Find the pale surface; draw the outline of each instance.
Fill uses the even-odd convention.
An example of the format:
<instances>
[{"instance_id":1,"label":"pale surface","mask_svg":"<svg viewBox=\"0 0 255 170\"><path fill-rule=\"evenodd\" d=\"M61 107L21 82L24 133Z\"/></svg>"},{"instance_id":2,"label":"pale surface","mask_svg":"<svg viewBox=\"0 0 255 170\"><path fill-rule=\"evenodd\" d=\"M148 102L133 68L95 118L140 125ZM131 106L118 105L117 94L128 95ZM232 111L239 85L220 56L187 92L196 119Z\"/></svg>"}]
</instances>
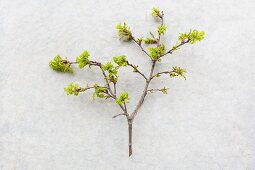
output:
<instances>
[{"instance_id":1,"label":"pale surface","mask_svg":"<svg viewBox=\"0 0 255 170\"><path fill-rule=\"evenodd\" d=\"M180 1L124 0L107 1L90 0L0 0L0 121L0 170L125 170L212 169L250 170L255 169L255 62L254 34L255 0L242 1L234 0L184 0ZM127 149L127 124L124 118L111 119L112 115L119 113L120 109L113 102L101 100L91 101L92 92L75 97L65 95L63 88L71 82L83 83L102 82L101 72L97 69L76 70L73 76L53 72L48 66L48 61L58 53L73 60L85 49L89 50L93 59L105 62L115 55L126 54L129 60L140 65L141 70L148 74L150 62L133 43L124 44L119 41L114 27L118 21L126 21L131 27L135 36L146 36L148 31L155 29L156 25L149 13L152 6L159 6L164 10L168 29L165 39L169 47L174 44L179 32L188 31L191 27L207 31L204 41L193 46L187 45L171 56L166 57L161 64L157 66L157 71L180 65L188 70L187 81L178 78L174 79L163 77L153 83L151 87L170 87L169 95L149 94L134 124L134 155L129 159ZM143 81L131 70L121 70L120 89L128 91L131 97L130 110L133 109L144 85Z\"/></svg>"}]
</instances>

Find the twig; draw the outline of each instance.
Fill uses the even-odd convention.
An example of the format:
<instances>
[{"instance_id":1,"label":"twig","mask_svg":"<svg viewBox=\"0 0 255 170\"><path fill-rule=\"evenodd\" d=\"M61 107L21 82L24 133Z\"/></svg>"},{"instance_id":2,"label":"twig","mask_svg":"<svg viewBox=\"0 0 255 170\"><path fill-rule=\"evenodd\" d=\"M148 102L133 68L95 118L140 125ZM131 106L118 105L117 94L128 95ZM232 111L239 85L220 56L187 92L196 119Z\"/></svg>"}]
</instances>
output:
<instances>
[{"instance_id":1,"label":"twig","mask_svg":"<svg viewBox=\"0 0 255 170\"><path fill-rule=\"evenodd\" d=\"M151 71L150 70L150 75L146 82L143 92L135 109L132 113L130 117L131 120L133 121L133 120L137 114L138 111L142 105L147 94L147 92L150 82L152 78L153 73L157 60L152 60Z\"/></svg>"},{"instance_id":2,"label":"twig","mask_svg":"<svg viewBox=\"0 0 255 170\"><path fill-rule=\"evenodd\" d=\"M169 74L173 72L174 71L163 71L165 72L161 72L154 74L156 75L153 75L151 79L152 79L159 76L159 75L164 74Z\"/></svg>"},{"instance_id":3,"label":"twig","mask_svg":"<svg viewBox=\"0 0 255 170\"><path fill-rule=\"evenodd\" d=\"M132 36L131 38L141 49L146 55L150 57L150 55L148 53L136 39Z\"/></svg>"},{"instance_id":4,"label":"twig","mask_svg":"<svg viewBox=\"0 0 255 170\"><path fill-rule=\"evenodd\" d=\"M150 89L148 90L147 91L147 92L151 92L152 93L156 91L161 91L162 93L162 89Z\"/></svg>"},{"instance_id":5,"label":"twig","mask_svg":"<svg viewBox=\"0 0 255 170\"><path fill-rule=\"evenodd\" d=\"M115 118L122 115L125 116L129 116L125 113L122 113L115 115L111 118Z\"/></svg>"},{"instance_id":6,"label":"twig","mask_svg":"<svg viewBox=\"0 0 255 170\"><path fill-rule=\"evenodd\" d=\"M168 51L164 54L160 56L160 58L168 54L172 54L172 52L181 46L187 43L189 43L190 40L189 39L185 41L180 43L179 45L173 47Z\"/></svg>"},{"instance_id":7,"label":"twig","mask_svg":"<svg viewBox=\"0 0 255 170\"><path fill-rule=\"evenodd\" d=\"M138 67L135 67L132 63L131 65L128 61L127 64L135 70L135 72L139 73L142 77L143 76L144 79L147 80L147 77L136 68Z\"/></svg>"},{"instance_id":8,"label":"twig","mask_svg":"<svg viewBox=\"0 0 255 170\"><path fill-rule=\"evenodd\" d=\"M161 26L165 25L164 24L164 15L163 11L161 11L161 15L159 17L161 20ZM161 35L162 34L158 34L158 38L157 45L158 47L160 45Z\"/></svg>"},{"instance_id":9,"label":"twig","mask_svg":"<svg viewBox=\"0 0 255 170\"><path fill-rule=\"evenodd\" d=\"M89 89L93 89L95 87L85 87L87 88L82 88L78 89L78 92L82 92L88 90Z\"/></svg>"}]
</instances>

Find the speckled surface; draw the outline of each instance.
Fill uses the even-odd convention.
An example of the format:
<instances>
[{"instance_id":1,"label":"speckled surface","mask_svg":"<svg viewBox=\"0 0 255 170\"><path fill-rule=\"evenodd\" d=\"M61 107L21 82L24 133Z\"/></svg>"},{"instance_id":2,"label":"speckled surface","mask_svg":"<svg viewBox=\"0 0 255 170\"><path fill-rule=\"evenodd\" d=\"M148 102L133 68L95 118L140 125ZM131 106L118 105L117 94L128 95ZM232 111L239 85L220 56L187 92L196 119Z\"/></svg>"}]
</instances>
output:
<instances>
[{"instance_id":1,"label":"speckled surface","mask_svg":"<svg viewBox=\"0 0 255 170\"><path fill-rule=\"evenodd\" d=\"M106 1L92 0L0 0L0 166L0 170L140 170L197 169L228 170L255 170L255 59L254 37L255 0L242 1L232 0L191 0L172 1L132 0L110 0ZM164 40L169 47L174 44L179 32L187 31L191 28L205 30L207 34L204 41L193 46L187 45L172 55L165 58L156 70L165 70L173 66L180 66L187 69L187 81L163 77L153 82L151 87L170 87L169 95L149 94L134 123L134 155L129 159L127 151L127 124L124 118L111 119L111 116L121 111L114 103L101 100L91 101L91 92L75 97L65 95L63 88L71 82L84 83L102 82L100 71L96 69L75 70L74 76L52 72L48 66L48 61L58 54L73 60L85 49L89 50L93 59L105 62L115 55L126 54L129 60L140 65L141 70L148 74L150 62L134 44L120 42L114 29L117 22L126 21L131 27L135 36L146 36L147 32L156 28L156 24L148 12L152 6L159 6L165 11L166 23L168 30ZM119 89L129 91L131 100L128 106L132 111L145 84L131 70L121 70Z\"/></svg>"}]
</instances>

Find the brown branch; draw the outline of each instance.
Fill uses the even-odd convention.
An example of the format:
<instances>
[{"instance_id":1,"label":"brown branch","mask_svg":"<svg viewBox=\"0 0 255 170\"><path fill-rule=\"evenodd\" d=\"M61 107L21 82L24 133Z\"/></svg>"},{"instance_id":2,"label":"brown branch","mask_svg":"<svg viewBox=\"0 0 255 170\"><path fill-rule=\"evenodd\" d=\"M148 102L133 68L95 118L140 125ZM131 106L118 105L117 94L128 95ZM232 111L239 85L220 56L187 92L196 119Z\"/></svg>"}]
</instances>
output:
<instances>
[{"instance_id":1,"label":"brown branch","mask_svg":"<svg viewBox=\"0 0 255 170\"><path fill-rule=\"evenodd\" d=\"M116 83L114 83L114 94L116 97Z\"/></svg>"},{"instance_id":2,"label":"brown branch","mask_svg":"<svg viewBox=\"0 0 255 170\"><path fill-rule=\"evenodd\" d=\"M93 89L95 87L87 87L85 88L80 88L79 87L78 92L82 92L88 90L89 89Z\"/></svg>"},{"instance_id":3,"label":"brown branch","mask_svg":"<svg viewBox=\"0 0 255 170\"><path fill-rule=\"evenodd\" d=\"M174 50L175 50L185 44L189 43L190 40L188 39L185 41L180 43L179 45L175 46L174 46L168 51L164 54L160 56L160 58L168 54L172 54Z\"/></svg>"},{"instance_id":4,"label":"brown branch","mask_svg":"<svg viewBox=\"0 0 255 170\"><path fill-rule=\"evenodd\" d=\"M130 118L133 122L133 120L137 114L138 111L141 107L144 101L147 94L147 91L152 78L153 73L157 60L152 60L152 63L149 77L146 82L143 92L135 109L132 113L130 117L129 115L129 120Z\"/></svg>"},{"instance_id":5,"label":"brown branch","mask_svg":"<svg viewBox=\"0 0 255 170\"><path fill-rule=\"evenodd\" d=\"M142 47L141 43L140 43L132 36L131 38L141 49L146 55L150 57L150 56L146 50Z\"/></svg>"},{"instance_id":6,"label":"brown branch","mask_svg":"<svg viewBox=\"0 0 255 170\"><path fill-rule=\"evenodd\" d=\"M146 83L142 94L137 105L135 109L132 113L128 118L132 125L133 120L137 114L138 111L141 107L143 103L148 92L148 88L151 81L153 77L153 74L157 60L153 60L152 58L152 62L149 78L146 79ZM132 36L132 40L136 42L139 45L143 52L145 52L150 58L150 56L144 49L138 41L133 37ZM160 16L161 20L161 24L163 25L164 23L164 18L163 20L164 14L162 10L162 15ZM161 38L160 39L160 35L159 34L158 43L157 41L158 46L159 46Z\"/></svg>"},{"instance_id":7,"label":"brown branch","mask_svg":"<svg viewBox=\"0 0 255 170\"><path fill-rule=\"evenodd\" d=\"M127 61L128 66L132 67L135 71L136 72L140 74L142 76L143 76L144 79L147 80L147 77L136 68L138 67L136 67L132 64L131 64L128 62Z\"/></svg>"},{"instance_id":8,"label":"brown branch","mask_svg":"<svg viewBox=\"0 0 255 170\"><path fill-rule=\"evenodd\" d=\"M156 75L153 75L151 79L152 79L159 76L159 75L164 74L169 74L173 72L174 71L163 71L165 72L161 72L154 74Z\"/></svg>"},{"instance_id":9,"label":"brown branch","mask_svg":"<svg viewBox=\"0 0 255 170\"><path fill-rule=\"evenodd\" d=\"M101 70L105 80L107 87L108 91L109 89L108 97L113 98L115 101L116 99L116 84L114 84L114 94L111 88L110 84L107 78L107 76L105 72L102 67L102 64L100 62L94 61L90 61L89 67L90 66L98 66ZM79 64L76 62L72 62L65 60L63 60L63 62L68 63L71 65L72 64ZM122 110L126 113L127 113L127 108L122 106L123 105L119 105ZM81 91L85 91L85 89L81 89ZM92 88L94 87L91 87L88 89Z\"/></svg>"},{"instance_id":10,"label":"brown branch","mask_svg":"<svg viewBox=\"0 0 255 170\"><path fill-rule=\"evenodd\" d=\"M151 92L152 93L156 91L158 91L162 92L162 89L150 89L148 90L147 91L147 92Z\"/></svg>"},{"instance_id":11,"label":"brown branch","mask_svg":"<svg viewBox=\"0 0 255 170\"><path fill-rule=\"evenodd\" d=\"M161 20L161 26L165 25L164 24L164 15L163 11L161 11L161 15L159 15L159 17ZM158 37L157 46L161 45L160 44L161 36L162 35L158 34Z\"/></svg>"},{"instance_id":12,"label":"brown branch","mask_svg":"<svg viewBox=\"0 0 255 170\"><path fill-rule=\"evenodd\" d=\"M112 90L109 82L106 74L102 67L102 64L100 62L94 61L89 61L91 62L90 65L91 67L91 65L96 66L98 66L101 70L105 80L107 86L109 90L111 96L115 96L116 99L116 95L115 92L114 94Z\"/></svg>"},{"instance_id":13,"label":"brown branch","mask_svg":"<svg viewBox=\"0 0 255 170\"><path fill-rule=\"evenodd\" d=\"M128 116L128 114L126 113L121 113L116 115L115 115L111 118L115 118L122 115L124 116Z\"/></svg>"}]
</instances>

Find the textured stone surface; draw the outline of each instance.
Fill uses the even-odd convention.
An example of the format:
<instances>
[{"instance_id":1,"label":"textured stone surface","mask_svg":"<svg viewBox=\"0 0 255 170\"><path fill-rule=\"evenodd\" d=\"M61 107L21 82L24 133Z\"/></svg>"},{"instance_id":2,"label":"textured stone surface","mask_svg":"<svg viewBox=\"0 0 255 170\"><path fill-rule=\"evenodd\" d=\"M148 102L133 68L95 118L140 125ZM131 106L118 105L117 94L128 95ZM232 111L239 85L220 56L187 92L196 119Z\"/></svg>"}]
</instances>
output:
<instances>
[{"instance_id":1,"label":"textured stone surface","mask_svg":"<svg viewBox=\"0 0 255 170\"><path fill-rule=\"evenodd\" d=\"M185 0L179 1L125 0L72 0L0 0L0 166L0 170L101 170L120 170L213 169L250 170L255 169L255 77L254 37L255 0L242 1L232 0ZM100 71L96 69L76 70L73 76L53 72L48 66L48 61L58 53L73 59L87 48L95 60L108 61L115 55L126 54L131 61L141 65L141 69L148 74L150 62L134 44L126 44L119 42L114 28L117 22L126 21L131 27L135 36L145 36L147 32L156 28L156 24L150 16L149 11L152 6L159 6L165 11L166 23L169 29L164 39L169 46L174 44L179 32L187 31L191 28L203 29L207 33L205 41L193 46L188 45L165 59L156 69L163 70L173 66L182 66L188 70L187 80L162 78L153 82L152 87L170 87L169 95L153 94L149 95L134 124L134 155L129 159L127 151L127 125L124 118L111 119L112 115L121 112L114 103L101 100L91 101L91 92L77 97L64 95L63 88L71 82L83 83L102 82ZM128 91L131 96L130 109L133 109L144 85L142 80L130 70L121 70L120 89Z\"/></svg>"}]
</instances>

